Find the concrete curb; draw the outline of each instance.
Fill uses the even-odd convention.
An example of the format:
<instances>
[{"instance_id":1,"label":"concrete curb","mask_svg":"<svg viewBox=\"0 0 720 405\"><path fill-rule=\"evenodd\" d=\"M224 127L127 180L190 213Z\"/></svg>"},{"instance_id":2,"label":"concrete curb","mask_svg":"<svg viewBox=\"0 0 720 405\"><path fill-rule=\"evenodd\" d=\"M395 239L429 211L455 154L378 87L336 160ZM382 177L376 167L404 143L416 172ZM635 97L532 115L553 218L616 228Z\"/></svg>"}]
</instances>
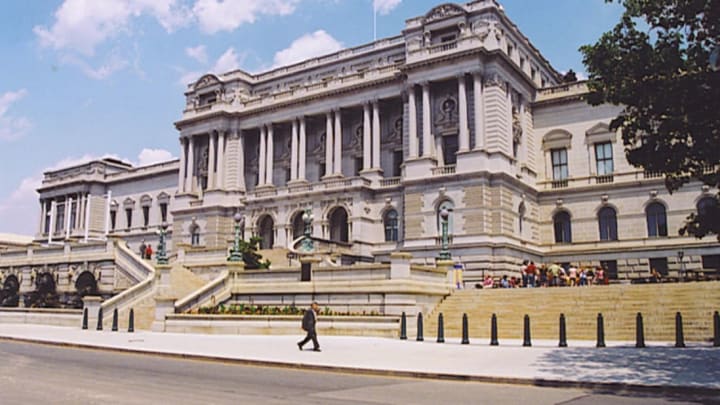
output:
<instances>
[{"instance_id":1,"label":"concrete curb","mask_svg":"<svg viewBox=\"0 0 720 405\"><path fill-rule=\"evenodd\" d=\"M308 364L276 361L243 359L204 355L112 347L88 344L50 341L37 339L0 336L0 341L5 341L92 350L104 351L127 354L148 355L169 358L217 362L262 367L272 367L366 375L437 380L443 380L533 386L540 387L586 389L611 391L615 393L626 391L631 392L649 392L667 394L684 394L688 393L720 396L720 388L685 386L671 386L617 383L613 382L587 382L526 378L521 378L482 376L414 371L391 370Z\"/></svg>"}]
</instances>

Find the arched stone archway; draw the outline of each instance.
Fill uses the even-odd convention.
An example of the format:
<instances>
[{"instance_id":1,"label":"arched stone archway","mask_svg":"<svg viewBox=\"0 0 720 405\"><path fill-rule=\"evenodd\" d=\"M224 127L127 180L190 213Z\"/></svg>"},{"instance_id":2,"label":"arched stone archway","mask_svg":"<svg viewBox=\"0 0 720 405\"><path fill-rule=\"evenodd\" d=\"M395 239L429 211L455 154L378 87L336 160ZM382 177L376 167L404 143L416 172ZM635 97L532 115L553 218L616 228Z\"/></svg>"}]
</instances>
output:
<instances>
[{"instance_id":1,"label":"arched stone archway","mask_svg":"<svg viewBox=\"0 0 720 405\"><path fill-rule=\"evenodd\" d=\"M330 240L341 242L349 242L348 212L342 207L337 207L331 211L329 215Z\"/></svg>"},{"instance_id":2,"label":"arched stone archway","mask_svg":"<svg viewBox=\"0 0 720 405\"><path fill-rule=\"evenodd\" d=\"M20 285L18 280L16 276L11 274L4 281L2 290L0 290L0 307L17 307L19 304L19 294L18 294Z\"/></svg>"},{"instance_id":3,"label":"arched stone archway","mask_svg":"<svg viewBox=\"0 0 720 405\"><path fill-rule=\"evenodd\" d=\"M97 293L97 282L95 278L92 273L88 271L83 271L77 278L75 284L75 288L79 296L83 297L87 295L93 295Z\"/></svg>"},{"instance_id":4,"label":"arched stone archway","mask_svg":"<svg viewBox=\"0 0 720 405\"><path fill-rule=\"evenodd\" d=\"M271 249L274 245L274 221L270 215L263 215L258 222L258 234L261 238L260 249Z\"/></svg>"}]
</instances>

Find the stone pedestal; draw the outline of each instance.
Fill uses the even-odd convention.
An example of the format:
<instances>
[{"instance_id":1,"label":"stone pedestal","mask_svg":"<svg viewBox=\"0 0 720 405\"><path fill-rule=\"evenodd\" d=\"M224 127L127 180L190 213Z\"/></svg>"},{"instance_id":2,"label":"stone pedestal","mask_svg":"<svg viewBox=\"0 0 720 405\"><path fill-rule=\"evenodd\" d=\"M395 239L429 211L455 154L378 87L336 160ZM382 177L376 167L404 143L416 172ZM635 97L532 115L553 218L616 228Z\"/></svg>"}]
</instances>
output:
<instances>
[{"instance_id":1,"label":"stone pedestal","mask_svg":"<svg viewBox=\"0 0 720 405\"><path fill-rule=\"evenodd\" d=\"M391 263L390 272L390 279L410 279L410 261L412 257L411 253L401 252L393 252L390 256Z\"/></svg>"},{"instance_id":2,"label":"stone pedestal","mask_svg":"<svg viewBox=\"0 0 720 405\"><path fill-rule=\"evenodd\" d=\"M83 299L83 310L87 309L88 313L88 322L89 330L94 330L97 323L98 316L98 312L100 308L103 301L102 297L92 296L84 296Z\"/></svg>"},{"instance_id":3,"label":"stone pedestal","mask_svg":"<svg viewBox=\"0 0 720 405\"><path fill-rule=\"evenodd\" d=\"M161 264L155 266L156 276L158 280L157 284L160 294L166 294L170 292L171 286L171 271L172 267L169 265L159 265Z\"/></svg>"},{"instance_id":4,"label":"stone pedestal","mask_svg":"<svg viewBox=\"0 0 720 405\"><path fill-rule=\"evenodd\" d=\"M436 267L445 271L447 275L447 284L454 285L454 262L451 260L436 260Z\"/></svg>"},{"instance_id":5,"label":"stone pedestal","mask_svg":"<svg viewBox=\"0 0 720 405\"><path fill-rule=\"evenodd\" d=\"M379 168L372 168L368 169L365 169L359 172L360 176L367 179L371 181L374 186L379 186L379 182L383 177L383 170Z\"/></svg>"},{"instance_id":6,"label":"stone pedestal","mask_svg":"<svg viewBox=\"0 0 720 405\"><path fill-rule=\"evenodd\" d=\"M404 163L404 179L407 180L426 179L432 176L432 169L437 166L437 159L430 157L422 157L409 159Z\"/></svg>"},{"instance_id":7,"label":"stone pedestal","mask_svg":"<svg viewBox=\"0 0 720 405\"><path fill-rule=\"evenodd\" d=\"M304 256L299 259L301 266L301 274L300 281L308 282L312 280L312 267L316 265L321 262L321 258L314 256Z\"/></svg>"},{"instance_id":8,"label":"stone pedestal","mask_svg":"<svg viewBox=\"0 0 720 405\"><path fill-rule=\"evenodd\" d=\"M155 298L155 317L153 322L151 326L151 330L155 332L165 332L165 319L167 314L171 314L175 312L175 303L178 298L172 297L163 296L159 296Z\"/></svg>"},{"instance_id":9,"label":"stone pedestal","mask_svg":"<svg viewBox=\"0 0 720 405\"><path fill-rule=\"evenodd\" d=\"M232 285L236 285L239 281L240 277L240 273L244 272L245 265L244 262L227 262L227 266L229 275L229 280Z\"/></svg>"}]
</instances>

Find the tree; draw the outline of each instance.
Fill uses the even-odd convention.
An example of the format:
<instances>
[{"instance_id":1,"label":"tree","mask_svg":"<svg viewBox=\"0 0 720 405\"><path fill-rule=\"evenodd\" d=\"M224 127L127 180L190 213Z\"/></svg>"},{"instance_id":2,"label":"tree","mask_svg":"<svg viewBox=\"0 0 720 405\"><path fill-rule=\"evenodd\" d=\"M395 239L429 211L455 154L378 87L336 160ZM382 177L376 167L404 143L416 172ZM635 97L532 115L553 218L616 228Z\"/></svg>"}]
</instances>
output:
<instances>
[{"instance_id":1,"label":"tree","mask_svg":"<svg viewBox=\"0 0 720 405\"><path fill-rule=\"evenodd\" d=\"M594 44L580 47L589 76L587 101L593 105L608 103L625 107L610 125L611 130L621 130L627 157L630 163L647 171L665 174L665 186L671 193L692 180L698 180L714 190L715 203L701 213L691 214L680 231L700 238L711 233L717 234L720 241L720 179L720 73L712 69L709 62L710 55L720 44L720 2L715 0L605 0L609 2L617 1L625 8L620 22Z\"/></svg>"}]
</instances>

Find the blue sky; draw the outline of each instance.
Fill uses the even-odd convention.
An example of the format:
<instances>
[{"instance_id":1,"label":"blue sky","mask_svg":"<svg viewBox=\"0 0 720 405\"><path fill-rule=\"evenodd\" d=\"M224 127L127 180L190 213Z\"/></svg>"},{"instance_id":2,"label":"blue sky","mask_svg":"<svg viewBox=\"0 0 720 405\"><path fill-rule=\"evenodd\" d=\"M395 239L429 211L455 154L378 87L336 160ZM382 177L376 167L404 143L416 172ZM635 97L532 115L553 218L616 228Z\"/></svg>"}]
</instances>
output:
<instances>
[{"instance_id":1,"label":"blue sky","mask_svg":"<svg viewBox=\"0 0 720 405\"><path fill-rule=\"evenodd\" d=\"M42 171L110 154L139 165L178 156L178 140L173 124L180 116L184 103L182 83L209 71L226 71L237 67L254 73L284 63L370 42L373 38L373 8L377 8L377 38L399 35L406 19L421 15L438 4L436 0L7 0L0 15L0 97L0 232L33 234L37 228L39 204L34 190L40 183ZM618 21L621 10L616 4L606 5L603 0L503 0L504 10L556 69L584 72L578 47L594 41Z\"/></svg>"}]
</instances>

